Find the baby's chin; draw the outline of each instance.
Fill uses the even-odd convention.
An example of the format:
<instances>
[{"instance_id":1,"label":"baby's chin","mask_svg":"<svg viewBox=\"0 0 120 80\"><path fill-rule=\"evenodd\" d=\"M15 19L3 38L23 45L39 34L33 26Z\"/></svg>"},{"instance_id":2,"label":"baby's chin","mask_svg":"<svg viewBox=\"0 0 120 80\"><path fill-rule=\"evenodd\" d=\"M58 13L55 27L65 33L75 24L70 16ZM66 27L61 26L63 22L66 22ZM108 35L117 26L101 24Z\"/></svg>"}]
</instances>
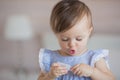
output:
<instances>
[{"instance_id":1,"label":"baby's chin","mask_svg":"<svg viewBox=\"0 0 120 80\"><path fill-rule=\"evenodd\" d=\"M72 52L68 52L68 55L73 56L75 56L79 54L75 51L70 51Z\"/></svg>"}]
</instances>

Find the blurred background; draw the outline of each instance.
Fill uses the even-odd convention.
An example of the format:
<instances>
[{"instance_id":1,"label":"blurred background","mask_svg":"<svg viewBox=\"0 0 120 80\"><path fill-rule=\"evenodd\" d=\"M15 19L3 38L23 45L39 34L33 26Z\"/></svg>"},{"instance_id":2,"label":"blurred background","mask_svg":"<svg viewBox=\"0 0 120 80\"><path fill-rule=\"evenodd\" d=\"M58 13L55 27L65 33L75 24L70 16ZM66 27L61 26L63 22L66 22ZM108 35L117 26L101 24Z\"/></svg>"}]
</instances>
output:
<instances>
[{"instance_id":1,"label":"blurred background","mask_svg":"<svg viewBox=\"0 0 120 80\"><path fill-rule=\"evenodd\" d=\"M38 75L40 70L39 67L38 59L39 49L41 48L58 49L59 47L56 39L50 28L49 20L52 8L59 0L0 0L0 80L37 80ZM81 0L84 2L88 5L92 12L93 18L94 30L95 30L93 35L90 40L88 47L91 49L96 49L103 48L108 49L110 50L109 61L110 67L112 71L116 77L117 80L120 80L120 73L119 68L120 70L120 64L119 60L120 56L120 0Z\"/></svg>"}]
</instances>

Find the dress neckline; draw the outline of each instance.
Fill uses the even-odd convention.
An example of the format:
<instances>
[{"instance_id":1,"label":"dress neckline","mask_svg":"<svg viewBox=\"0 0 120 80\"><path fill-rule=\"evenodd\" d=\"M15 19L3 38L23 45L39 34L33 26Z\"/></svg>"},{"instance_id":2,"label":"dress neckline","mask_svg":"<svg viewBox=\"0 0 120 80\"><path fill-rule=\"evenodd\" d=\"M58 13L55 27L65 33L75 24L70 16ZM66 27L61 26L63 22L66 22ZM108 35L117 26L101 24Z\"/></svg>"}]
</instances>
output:
<instances>
[{"instance_id":1,"label":"dress neckline","mask_svg":"<svg viewBox=\"0 0 120 80\"><path fill-rule=\"evenodd\" d=\"M64 56L60 54L59 50L54 51L58 54L56 55L59 55L60 57L67 58L73 58L82 57L86 55L88 53L89 53L90 50L87 49L83 54L74 56Z\"/></svg>"}]
</instances>

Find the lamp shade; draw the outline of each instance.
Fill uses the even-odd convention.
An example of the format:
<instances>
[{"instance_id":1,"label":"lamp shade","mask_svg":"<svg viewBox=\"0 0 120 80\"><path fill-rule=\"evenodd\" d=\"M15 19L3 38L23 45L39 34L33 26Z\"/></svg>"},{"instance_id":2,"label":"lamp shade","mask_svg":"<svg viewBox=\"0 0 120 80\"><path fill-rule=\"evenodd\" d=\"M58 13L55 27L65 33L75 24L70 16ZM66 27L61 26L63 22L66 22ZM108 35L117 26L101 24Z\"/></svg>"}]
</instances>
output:
<instances>
[{"instance_id":1,"label":"lamp shade","mask_svg":"<svg viewBox=\"0 0 120 80\"><path fill-rule=\"evenodd\" d=\"M13 40L24 40L29 39L33 37L33 30L29 19L28 16L18 15L14 15L16 16L10 16L7 21L5 27L4 35L6 39Z\"/></svg>"}]
</instances>

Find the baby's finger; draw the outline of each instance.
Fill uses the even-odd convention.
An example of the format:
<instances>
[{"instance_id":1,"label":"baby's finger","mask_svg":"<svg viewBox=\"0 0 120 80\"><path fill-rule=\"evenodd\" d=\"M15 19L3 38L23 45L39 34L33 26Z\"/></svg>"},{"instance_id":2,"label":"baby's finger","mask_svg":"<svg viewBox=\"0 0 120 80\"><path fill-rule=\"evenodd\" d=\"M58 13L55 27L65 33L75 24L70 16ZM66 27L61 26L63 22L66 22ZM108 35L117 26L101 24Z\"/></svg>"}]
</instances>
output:
<instances>
[{"instance_id":1,"label":"baby's finger","mask_svg":"<svg viewBox=\"0 0 120 80\"><path fill-rule=\"evenodd\" d=\"M61 70L59 70L59 74L62 75L66 74L68 71L63 69Z\"/></svg>"},{"instance_id":2,"label":"baby's finger","mask_svg":"<svg viewBox=\"0 0 120 80\"><path fill-rule=\"evenodd\" d=\"M53 63L52 66L61 66L57 63Z\"/></svg>"},{"instance_id":3,"label":"baby's finger","mask_svg":"<svg viewBox=\"0 0 120 80\"><path fill-rule=\"evenodd\" d=\"M57 70L58 69L60 65L56 63L53 63L51 67L53 68L51 69Z\"/></svg>"},{"instance_id":4,"label":"baby's finger","mask_svg":"<svg viewBox=\"0 0 120 80\"><path fill-rule=\"evenodd\" d=\"M79 67L78 67L76 68L72 71L75 75L76 74L80 72L80 71Z\"/></svg>"},{"instance_id":5,"label":"baby's finger","mask_svg":"<svg viewBox=\"0 0 120 80\"><path fill-rule=\"evenodd\" d=\"M81 76L82 72L79 70L76 74L76 75Z\"/></svg>"},{"instance_id":6,"label":"baby's finger","mask_svg":"<svg viewBox=\"0 0 120 80\"><path fill-rule=\"evenodd\" d=\"M68 71L66 70L61 70L61 73L62 75L67 74Z\"/></svg>"},{"instance_id":7,"label":"baby's finger","mask_svg":"<svg viewBox=\"0 0 120 80\"><path fill-rule=\"evenodd\" d=\"M62 67L60 66L56 68L56 70L62 72L67 71L66 67Z\"/></svg>"},{"instance_id":8,"label":"baby's finger","mask_svg":"<svg viewBox=\"0 0 120 80\"><path fill-rule=\"evenodd\" d=\"M69 70L73 71L79 67L79 64L78 64L74 66Z\"/></svg>"}]
</instances>

